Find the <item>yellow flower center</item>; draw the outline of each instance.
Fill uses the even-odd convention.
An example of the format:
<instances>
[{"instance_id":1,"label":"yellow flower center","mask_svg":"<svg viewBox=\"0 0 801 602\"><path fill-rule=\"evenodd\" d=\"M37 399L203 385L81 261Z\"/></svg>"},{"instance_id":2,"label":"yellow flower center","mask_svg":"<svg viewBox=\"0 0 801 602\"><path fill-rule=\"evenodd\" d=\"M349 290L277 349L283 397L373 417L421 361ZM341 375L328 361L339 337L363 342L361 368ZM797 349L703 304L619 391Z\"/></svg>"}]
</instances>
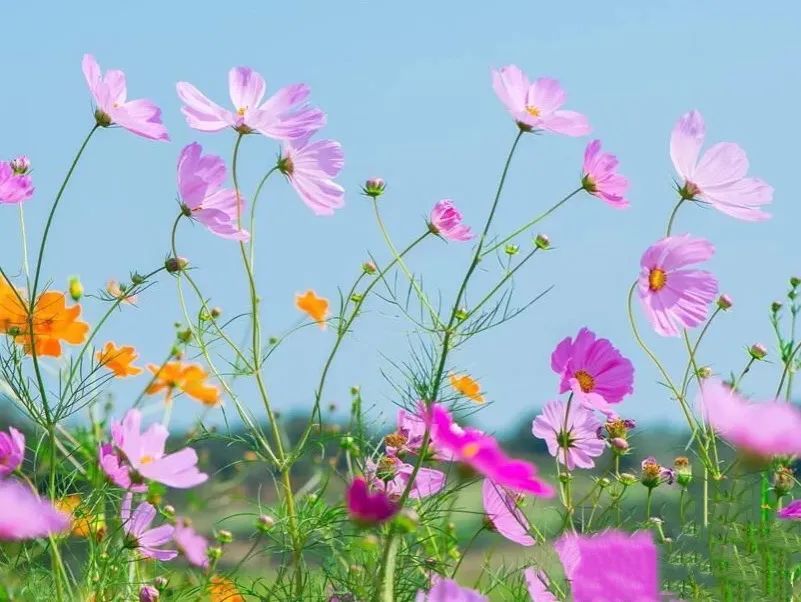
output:
<instances>
[{"instance_id":1,"label":"yellow flower center","mask_svg":"<svg viewBox=\"0 0 801 602\"><path fill-rule=\"evenodd\" d=\"M657 268L653 268L650 272L648 277L650 290L656 292L662 289L666 284L667 280L667 276L664 270Z\"/></svg>"},{"instance_id":2,"label":"yellow flower center","mask_svg":"<svg viewBox=\"0 0 801 602\"><path fill-rule=\"evenodd\" d=\"M539 117L541 113L539 109L535 106L531 105L527 105L529 106L526 106L526 111L533 117Z\"/></svg>"},{"instance_id":3,"label":"yellow flower center","mask_svg":"<svg viewBox=\"0 0 801 602\"><path fill-rule=\"evenodd\" d=\"M582 370L575 373L574 377L578 382L581 388L584 393L589 393L594 389L595 385L594 378L590 374Z\"/></svg>"},{"instance_id":4,"label":"yellow flower center","mask_svg":"<svg viewBox=\"0 0 801 602\"><path fill-rule=\"evenodd\" d=\"M140 458L140 464L144 465L149 464L155 461L154 457L150 455L145 455Z\"/></svg>"},{"instance_id":5,"label":"yellow flower center","mask_svg":"<svg viewBox=\"0 0 801 602\"><path fill-rule=\"evenodd\" d=\"M243 117L245 115L247 108L248 107L239 107L237 110L237 114L239 117Z\"/></svg>"},{"instance_id":6,"label":"yellow flower center","mask_svg":"<svg viewBox=\"0 0 801 602\"><path fill-rule=\"evenodd\" d=\"M463 446L461 451L463 456L468 459L472 458L479 452L480 448L477 443L473 442L474 443L468 443Z\"/></svg>"}]
</instances>

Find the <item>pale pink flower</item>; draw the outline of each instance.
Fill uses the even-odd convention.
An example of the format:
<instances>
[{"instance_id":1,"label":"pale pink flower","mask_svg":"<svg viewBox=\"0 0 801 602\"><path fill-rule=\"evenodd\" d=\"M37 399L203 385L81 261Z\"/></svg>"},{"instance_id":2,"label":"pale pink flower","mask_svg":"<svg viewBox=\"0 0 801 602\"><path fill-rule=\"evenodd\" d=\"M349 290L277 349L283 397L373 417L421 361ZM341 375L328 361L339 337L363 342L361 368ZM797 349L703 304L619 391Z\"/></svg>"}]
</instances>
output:
<instances>
[{"instance_id":1,"label":"pale pink flower","mask_svg":"<svg viewBox=\"0 0 801 602\"><path fill-rule=\"evenodd\" d=\"M605 441L597 436L601 424L591 411L577 404L572 404L566 417L567 405L561 401L549 401L543 409L541 414L534 419L531 432L537 437L546 441L549 453L570 470L577 468L591 468L595 466L593 458L600 456L605 448Z\"/></svg>"},{"instance_id":2,"label":"pale pink flower","mask_svg":"<svg viewBox=\"0 0 801 602\"><path fill-rule=\"evenodd\" d=\"M407 487L414 469L413 464L405 463L392 456L388 456L383 459L392 477L382 479L378 473L380 468L373 460L368 458L365 463L365 474L371 487L385 492L392 501L400 498ZM446 475L441 471L425 467L421 467L416 475L414 485L410 488L409 497L413 499L422 499L435 494L442 490L446 483Z\"/></svg>"},{"instance_id":3,"label":"pale pink flower","mask_svg":"<svg viewBox=\"0 0 801 602\"><path fill-rule=\"evenodd\" d=\"M532 602L559 602L557 597L550 591L550 581L545 573L534 568L528 568L524 570L524 576L528 592Z\"/></svg>"},{"instance_id":4,"label":"pale pink flower","mask_svg":"<svg viewBox=\"0 0 801 602\"><path fill-rule=\"evenodd\" d=\"M474 236L470 228L462 223L462 214L456 207L452 200L448 199L437 201L432 210L430 216L429 228L431 232L447 240L464 242L471 240Z\"/></svg>"},{"instance_id":5,"label":"pale pink flower","mask_svg":"<svg viewBox=\"0 0 801 602\"><path fill-rule=\"evenodd\" d=\"M41 499L28 487L13 479L0 480L0 539L1 540L16 540L33 539L63 532L69 528L71 518L66 514L59 511L48 501Z\"/></svg>"},{"instance_id":6,"label":"pale pink flower","mask_svg":"<svg viewBox=\"0 0 801 602\"><path fill-rule=\"evenodd\" d=\"M207 553L209 545L207 539L196 532L187 520L180 518L176 520L173 536L173 540L178 550L187 560L191 564L202 568L206 568L210 565Z\"/></svg>"},{"instance_id":7,"label":"pale pink flower","mask_svg":"<svg viewBox=\"0 0 801 602\"><path fill-rule=\"evenodd\" d=\"M426 429L426 421L417 413L413 413L401 408L397 414L397 431L385 437L385 449L389 455L401 456L407 453L417 454L422 446ZM437 448L433 441L429 438L428 453L433 454L434 459L448 461L452 459L451 454L443 450ZM418 401L418 408L424 408L423 402Z\"/></svg>"},{"instance_id":8,"label":"pale pink flower","mask_svg":"<svg viewBox=\"0 0 801 602\"><path fill-rule=\"evenodd\" d=\"M164 549L160 547L172 539L174 529L172 525L165 524L154 528L150 527L157 514L156 509L149 503L143 502L132 513L132 493L128 492L122 500L120 516L124 532L126 536L126 546L135 549L142 557L165 561L175 558L178 554L177 550Z\"/></svg>"},{"instance_id":9,"label":"pale pink flower","mask_svg":"<svg viewBox=\"0 0 801 602\"><path fill-rule=\"evenodd\" d=\"M432 585L428 592L418 591L415 602L488 602L488 598L477 591L459 586L458 583L452 580L437 576L432 579Z\"/></svg>"},{"instance_id":10,"label":"pale pink flower","mask_svg":"<svg viewBox=\"0 0 801 602\"><path fill-rule=\"evenodd\" d=\"M529 535L530 525L526 517L517 505L517 501L519 496L494 483L489 479L484 479L482 487L482 498L486 517L496 530L507 539L524 546L531 546L535 544L535 540Z\"/></svg>"},{"instance_id":11,"label":"pale pink flower","mask_svg":"<svg viewBox=\"0 0 801 602\"><path fill-rule=\"evenodd\" d=\"M278 166L302 200L316 215L332 215L335 210L344 206L344 188L333 180L340 172L344 164L344 155L340 144L332 140L318 140L307 144L284 143Z\"/></svg>"},{"instance_id":12,"label":"pale pink flower","mask_svg":"<svg viewBox=\"0 0 801 602\"><path fill-rule=\"evenodd\" d=\"M745 151L737 144L726 142L716 144L709 148L699 160L699 154L706 135L705 125L700 112L693 110L682 116L673 129L670 142L670 155L676 171L684 180L681 192L684 198L692 198L708 203L720 211L738 219L749 221L762 221L771 216L760 208L772 202L773 188L760 179L746 177L749 165Z\"/></svg>"},{"instance_id":13,"label":"pale pink flower","mask_svg":"<svg viewBox=\"0 0 801 602\"><path fill-rule=\"evenodd\" d=\"M18 204L30 199L33 195L35 189L33 185L32 178L24 173L17 172L14 167L13 162L0 161L0 203L5 204Z\"/></svg>"},{"instance_id":14,"label":"pale pink flower","mask_svg":"<svg viewBox=\"0 0 801 602\"><path fill-rule=\"evenodd\" d=\"M628 179L616 172L618 160L615 155L601 152L601 140L593 140L587 146L585 150L582 175L582 187L591 194L601 199L614 208L621 209L628 207L629 203L624 196L628 190L629 184Z\"/></svg>"},{"instance_id":15,"label":"pale pink flower","mask_svg":"<svg viewBox=\"0 0 801 602\"><path fill-rule=\"evenodd\" d=\"M0 478L5 477L12 473L21 466L24 458L25 450L25 435L13 427L9 427L8 433L0 432Z\"/></svg>"}]
</instances>

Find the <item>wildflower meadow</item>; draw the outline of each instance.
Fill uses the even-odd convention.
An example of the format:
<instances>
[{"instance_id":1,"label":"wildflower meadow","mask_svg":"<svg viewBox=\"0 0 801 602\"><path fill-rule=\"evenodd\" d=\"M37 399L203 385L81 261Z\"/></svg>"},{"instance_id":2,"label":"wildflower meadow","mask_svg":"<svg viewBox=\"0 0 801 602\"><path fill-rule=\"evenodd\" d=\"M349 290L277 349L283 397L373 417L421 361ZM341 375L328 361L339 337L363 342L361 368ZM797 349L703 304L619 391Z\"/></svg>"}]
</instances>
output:
<instances>
[{"instance_id":1,"label":"wildflower meadow","mask_svg":"<svg viewBox=\"0 0 801 602\"><path fill-rule=\"evenodd\" d=\"M503 148L484 147L485 173L464 176L489 179L494 191L469 218L459 198L438 198L420 191L429 209L406 238L385 208L403 202L380 174L364 173L362 189L345 189L339 178L349 150L326 132L330 115L307 83L278 82L257 63L212 73L213 87L177 80L169 106L153 103L135 71L107 65L103 56L86 53L65 77L84 78L91 111L58 118L86 122L74 156L47 159L63 166L55 196L40 194L38 158L21 155L25 140L0 138L0 197L4 243L21 248L21 266L0 259L0 372L5 409L0 437L0 600L74 601L197 601L452 602L507 601L646 602L661 600L794 600L801 594L801 506L794 468L801 453L801 408L793 402L800 357L801 274L789 274L765 295L765 342L744 341L729 331L730 345L744 348L739 365L722 365L707 339L739 306L709 263L716 254L716 230L698 226L700 213L747 224L781 218L774 189L748 162L761 151L740 146L737 131L719 133L714 113L687 107L661 137L669 172L649 189L650 199L632 198L626 161L593 125L593 107L573 101L566 86L527 58L489 70L484 83L496 98L495 112L474 119L494 120L509 140ZM85 200L70 194L76 179L92 183L92 146L112 155L139 137L137 152L168 144L174 159L174 189L151 191L164 202L144 245L161 253L160 262L91 290L78 276L60 282L48 272L49 259L67 251L53 239L63 216ZM264 245L270 238L273 189L322 221L343 210L369 214L385 245L369 250L337 289L321 290L313 266L305 266L306 290L263 286ZM617 216L646 201L651 204L650 244L637 250L608 287L578 292L587 264L530 298L519 295L515 283L529 279L563 246L582 245L582 219L557 241L548 236L549 221L567 208L594 206ZM465 367L462 352L503 328L517 336L519 348L548 347L550 378L531 385L523 432L510 439L485 426L487 413L507 412L503 401L484 388L482 374ZM345 360L358 372L373 365L342 353L358 337L367 313L405 324L404 356L382 358L382 377L391 387L391 420L382 420L368 390L331 383L331 372ZM595 298L615 297L629 323L628 339L608 335L604 320L590 320L552 342L515 329L516 320L548 297L579 294L589 306ZM562 138L576 176L558 183L562 196L528 203L529 216L510 229L498 224L510 205L506 179L524 166L517 153L532 144L545 154ZM160 312L176 323L159 356L146 355L109 324L144 307L155 286L172 292ZM648 367L683 431L671 446L643 434L636 403L640 369ZM211 274L193 260L191 249L219 238L235 254L224 270L238 279L237 304L219 305ZM313 365L314 379L291 381L292 399L275 398L270 367L289 348L294 362ZM265 298L295 309L297 321L279 324L262 304ZM447 263L448 283L425 278L430 258ZM258 158L263 169L257 178L242 175L242 158ZM33 203L47 208L44 223L32 225L24 213ZM317 351L307 355L288 345L298 336ZM181 127L166 129L165 114L182 115ZM230 150L223 157L208 149L212 140ZM751 386L758 368L770 386ZM115 170L136 172L138 166L125 161ZM318 251L336 257L336 246ZM609 245L625 243L610 233Z\"/></svg>"}]
</instances>

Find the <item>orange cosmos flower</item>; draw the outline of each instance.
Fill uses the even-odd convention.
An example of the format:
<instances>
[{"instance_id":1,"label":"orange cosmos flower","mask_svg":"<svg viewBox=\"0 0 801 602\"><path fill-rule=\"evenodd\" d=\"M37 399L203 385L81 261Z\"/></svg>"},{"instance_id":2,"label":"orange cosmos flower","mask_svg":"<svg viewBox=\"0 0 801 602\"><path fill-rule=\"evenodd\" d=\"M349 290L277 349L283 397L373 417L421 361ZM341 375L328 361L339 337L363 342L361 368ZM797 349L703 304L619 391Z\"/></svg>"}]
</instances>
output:
<instances>
[{"instance_id":1,"label":"orange cosmos flower","mask_svg":"<svg viewBox=\"0 0 801 602\"><path fill-rule=\"evenodd\" d=\"M71 533L73 536L86 538L92 536L99 540L105 535L106 529L105 521L102 514L86 514L84 509L80 508L82 501L80 496L76 494L71 494L59 500L56 500L54 506L61 511L67 513L71 516Z\"/></svg>"},{"instance_id":2,"label":"orange cosmos flower","mask_svg":"<svg viewBox=\"0 0 801 602\"><path fill-rule=\"evenodd\" d=\"M450 374L449 377L451 386L462 395L479 404L483 404L485 399L480 390L480 386L478 382L466 374Z\"/></svg>"},{"instance_id":3,"label":"orange cosmos flower","mask_svg":"<svg viewBox=\"0 0 801 602\"><path fill-rule=\"evenodd\" d=\"M170 401L175 388L181 389L183 392L209 406L216 406L220 399L220 392L218 388L205 382L208 377L207 372L198 364L193 364L176 361L171 361L160 367L153 364L147 366L149 371L154 374L154 381L147 389L147 394L155 394L166 389L166 401Z\"/></svg>"},{"instance_id":4,"label":"orange cosmos flower","mask_svg":"<svg viewBox=\"0 0 801 602\"><path fill-rule=\"evenodd\" d=\"M115 373L116 376L121 378L138 375L144 370L132 363L139 357L134 347L128 346L117 347L114 342L107 342L102 351L96 354L97 361L105 367Z\"/></svg>"},{"instance_id":5,"label":"orange cosmos flower","mask_svg":"<svg viewBox=\"0 0 801 602\"><path fill-rule=\"evenodd\" d=\"M222 576L215 575L211 577L209 584L210 602L245 602L244 597L240 594L235 585L232 581Z\"/></svg>"},{"instance_id":6,"label":"orange cosmos flower","mask_svg":"<svg viewBox=\"0 0 801 602\"><path fill-rule=\"evenodd\" d=\"M297 294L295 298L295 304L297 309L309 315L319 326L322 330L326 328L326 320L328 313L329 303L327 299L317 296L315 292L311 289L302 294Z\"/></svg>"}]
</instances>

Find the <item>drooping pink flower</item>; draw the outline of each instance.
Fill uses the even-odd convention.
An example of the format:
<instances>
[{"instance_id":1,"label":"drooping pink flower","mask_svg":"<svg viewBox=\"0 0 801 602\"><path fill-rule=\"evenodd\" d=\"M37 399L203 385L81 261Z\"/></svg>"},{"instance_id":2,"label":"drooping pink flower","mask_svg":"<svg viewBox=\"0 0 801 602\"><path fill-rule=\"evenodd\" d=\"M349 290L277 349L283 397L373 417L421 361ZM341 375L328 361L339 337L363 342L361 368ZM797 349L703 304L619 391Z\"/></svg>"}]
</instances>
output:
<instances>
[{"instance_id":1,"label":"drooping pink flower","mask_svg":"<svg viewBox=\"0 0 801 602\"><path fill-rule=\"evenodd\" d=\"M683 197L695 199L708 203L718 210L733 217L748 221L762 221L771 216L760 208L770 203L773 197L773 188L760 179L746 177L749 165L746 153L737 144L725 142L716 144L709 148L699 160L699 153L706 134L704 121L700 113L694 110L682 116L673 129L670 142L670 153L675 169L684 181L681 193Z\"/></svg>"},{"instance_id":2,"label":"drooping pink flower","mask_svg":"<svg viewBox=\"0 0 801 602\"><path fill-rule=\"evenodd\" d=\"M531 83L526 75L514 64L492 71L493 89L498 97L521 128L527 130L544 131L571 136L584 136L592 130L586 117L578 112L561 109L566 100L566 94L557 80L549 78L539 78Z\"/></svg>"},{"instance_id":3,"label":"drooping pink flower","mask_svg":"<svg viewBox=\"0 0 801 602\"><path fill-rule=\"evenodd\" d=\"M146 502L141 503L132 513L132 493L128 492L123 498L120 515L124 532L126 536L126 546L135 549L142 557L165 561L175 558L179 553L175 550L160 548L172 539L174 530L173 525L165 524L151 529L150 526L157 514L155 507Z\"/></svg>"},{"instance_id":4,"label":"drooping pink flower","mask_svg":"<svg viewBox=\"0 0 801 602\"><path fill-rule=\"evenodd\" d=\"M591 411L577 404L572 404L566 417L567 404L560 401L549 401L533 422L532 432L536 437L545 440L550 454L556 458L558 462L565 464L568 470L578 468L591 468L595 466L593 458L600 456L605 448L605 441L597 436L601 424Z\"/></svg>"},{"instance_id":5,"label":"drooping pink flower","mask_svg":"<svg viewBox=\"0 0 801 602\"><path fill-rule=\"evenodd\" d=\"M593 140L587 146L585 150L582 175L582 187L591 194L601 199L614 208L621 209L629 206L628 200L624 197L629 187L628 179L617 172L618 160L615 155L601 152L601 140Z\"/></svg>"},{"instance_id":6,"label":"drooping pink flower","mask_svg":"<svg viewBox=\"0 0 801 602\"><path fill-rule=\"evenodd\" d=\"M529 535L530 525L526 517L517 505L517 495L494 483L489 479L485 479L482 485L482 498L486 517L496 530L507 539L524 546L531 546L535 544L535 540Z\"/></svg>"},{"instance_id":7,"label":"drooping pink flower","mask_svg":"<svg viewBox=\"0 0 801 602\"><path fill-rule=\"evenodd\" d=\"M654 244L646 250L641 259L641 270L638 282L638 294L646 316L656 332L663 336L679 336L682 328L692 328L702 323L708 315L708 306L716 297L718 290L718 281L709 271L683 268L708 259L714 254L714 247L704 239L683 235L664 238Z\"/></svg>"},{"instance_id":8,"label":"drooping pink flower","mask_svg":"<svg viewBox=\"0 0 801 602\"><path fill-rule=\"evenodd\" d=\"M5 477L14 472L23 462L25 451L25 435L13 427L9 427L8 433L0 432L0 478Z\"/></svg>"},{"instance_id":9,"label":"drooping pink flower","mask_svg":"<svg viewBox=\"0 0 801 602\"><path fill-rule=\"evenodd\" d=\"M0 480L0 539L1 540L16 540L33 539L63 532L69 529L70 523L70 516L59 511L48 501L41 499L28 487L13 479Z\"/></svg>"},{"instance_id":10,"label":"drooping pink flower","mask_svg":"<svg viewBox=\"0 0 801 602\"><path fill-rule=\"evenodd\" d=\"M703 416L721 437L746 454L767 457L778 455L801 455L801 411L793 404L779 400L751 403L717 379L704 379L698 401Z\"/></svg>"},{"instance_id":11,"label":"drooping pink flower","mask_svg":"<svg viewBox=\"0 0 801 602\"><path fill-rule=\"evenodd\" d=\"M431 232L447 240L456 241L470 241L474 236L470 228L462 223L462 215L451 199L445 199L437 202L432 209L430 215L429 228Z\"/></svg>"},{"instance_id":12,"label":"drooping pink flower","mask_svg":"<svg viewBox=\"0 0 801 602\"><path fill-rule=\"evenodd\" d=\"M195 531L191 526L189 522L184 519L179 518L176 522L173 534L173 540L178 550L187 560L191 564L203 568L207 568L209 564L207 553L209 545L207 539Z\"/></svg>"},{"instance_id":13,"label":"drooping pink flower","mask_svg":"<svg viewBox=\"0 0 801 602\"><path fill-rule=\"evenodd\" d=\"M165 446L169 433L163 425L156 423L152 424L145 432L141 432L141 413L135 409L130 409L121 422L111 422L112 445L106 444L101 445L100 456L100 464L106 474L115 484L133 491L141 491L144 478L177 488L190 488L205 482L208 478L207 474L199 472L197 468L197 455L194 449L188 447L170 454L165 454Z\"/></svg>"},{"instance_id":14,"label":"drooping pink flower","mask_svg":"<svg viewBox=\"0 0 801 602\"><path fill-rule=\"evenodd\" d=\"M488 598L477 591L459 586L457 582L452 580L436 576L432 581L432 585L428 592L419 590L414 602L488 602Z\"/></svg>"},{"instance_id":15,"label":"drooping pink flower","mask_svg":"<svg viewBox=\"0 0 801 602\"><path fill-rule=\"evenodd\" d=\"M318 140L304 145L284 143L278 166L302 200L316 215L332 215L335 210L344 206L344 188L333 180L340 172L344 164L344 155L340 144L332 140Z\"/></svg>"},{"instance_id":16,"label":"drooping pink flower","mask_svg":"<svg viewBox=\"0 0 801 602\"><path fill-rule=\"evenodd\" d=\"M777 517L782 519L789 520L797 520L801 519L801 499L797 499L790 502L788 505L777 512Z\"/></svg>"},{"instance_id":17,"label":"drooping pink flower","mask_svg":"<svg viewBox=\"0 0 801 602\"><path fill-rule=\"evenodd\" d=\"M350 518L355 522L362 525L373 525L385 522L392 518L399 510L397 504L391 500L386 492L379 490L371 491L367 481L361 477L355 477L346 490L346 505Z\"/></svg>"},{"instance_id":18,"label":"drooping pink flower","mask_svg":"<svg viewBox=\"0 0 801 602\"><path fill-rule=\"evenodd\" d=\"M0 203L7 204L19 204L31 198L35 190L30 176L19 172L14 168L13 162L0 161Z\"/></svg>"},{"instance_id":19,"label":"drooping pink flower","mask_svg":"<svg viewBox=\"0 0 801 602\"><path fill-rule=\"evenodd\" d=\"M155 587L151 585L145 584L140 587L139 592L139 602L158 602L160 597L159 590Z\"/></svg>"},{"instance_id":20,"label":"drooping pink flower","mask_svg":"<svg viewBox=\"0 0 801 602\"><path fill-rule=\"evenodd\" d=\"M240 195L238 204L236 192L222 187L226 176L226 169L223 159L214 155L202 155L202 147L197 143L192 143L183 148L178 159L177 173L178 189L184 212L201 223L213 233L223 238L244 241L249 240L249 233L238 225L244 202Z\"/></svg>"},{"instance_id":21,"label":"drooping pink flower","mask_svg":"<svg viewBox=\"0 0 801 602\"><path fill-rule=\"evenodd\" d=\"M108 70L104 77L96 60L91 54L85 54L82 61L82 69L90 91L97 106L94 114L98 124L104 127L116 124L140 136L155 140L170 140L167 131L161 120L161 110L149 100L142 99L127 101L126 75L120 70Z\"/></svg>"},{"instance_id":22,"label":"drooping pink flower","mask_svg":"<svg viewBox=\"0 0 801 602\"><path fill-rule=\"evenodd\" d=\"M524 570L524 576L528 592L532 602L558 602L558 598L550 591L550 581L545 573L534 568L528 568Z\"/></svg>"},{"instance_id":23,"label":"drooping pink flower","mask_svg":"<svg viewBox=\"0 0 801 602\"><path fill-rule=\"evenodd\" d=\"M177 92L184 105L181 109L190 127L201 131L214 132L230 127L243 134L258 132L273 139L284 140L308 139L313 133L325 125L325 115L320 109L306 105L311 90L304 84L293 84L280 89L262 104L266 88L265 80L260 74L247 67L234 67L229 72L229 91L234 110L227 110L210 100L191 84L182 81L177 84Z\"/></svg>"},{"instance_id":24,"label":"drooping pink flower","mask_svg":"<svg viewBox=\"0 0 801 602\"><path fill-rule=\"evenodd\" d=\"M365 463L365 474L370 487L385 492L392 501L400 498L408 485L415 467L392 456L386 456L380 461L381 465L377 464L371 459L367 459ZM421 467L416 475L414 483L410 490L409 497L413 499L422 499L435 494L444 488L446 481L446 475L441 471L425 467Z\"/></svg>"},{"instance_id":25,"label":"drooping pink flower","mask_svg":"<svg viewBox=\"0 0 801 602\"><path fill-rule=\"evenodd\" d=\"M494 438L470 427L463 428L456 424L445 407L439 404L432 404L427 415L430 422L431 436L436 446L450 453L453 460L466 464L501 487L505 487L514 491L542 497L550 497L554 494L553 488L539 478L536 466L522 460L508 458Z\"/></svg>"},{"instance_id":26,"label":"drooping pink flower","mask_svg":"<svg viewBox=\"0 0 801 602\"><path fill-rule=\"evenodd\" d=\"M585 407L600 410L607 414L612 414L609 404L617 404L627 395L633 393L633 379L634 371L632 363L615 348L608 339L598 338L594 332L584 326L573 339L567 337L558 344L551 356L551 368L561 376L560 393L571 390L579 403Z\"/></svg>"}]
</instances>

